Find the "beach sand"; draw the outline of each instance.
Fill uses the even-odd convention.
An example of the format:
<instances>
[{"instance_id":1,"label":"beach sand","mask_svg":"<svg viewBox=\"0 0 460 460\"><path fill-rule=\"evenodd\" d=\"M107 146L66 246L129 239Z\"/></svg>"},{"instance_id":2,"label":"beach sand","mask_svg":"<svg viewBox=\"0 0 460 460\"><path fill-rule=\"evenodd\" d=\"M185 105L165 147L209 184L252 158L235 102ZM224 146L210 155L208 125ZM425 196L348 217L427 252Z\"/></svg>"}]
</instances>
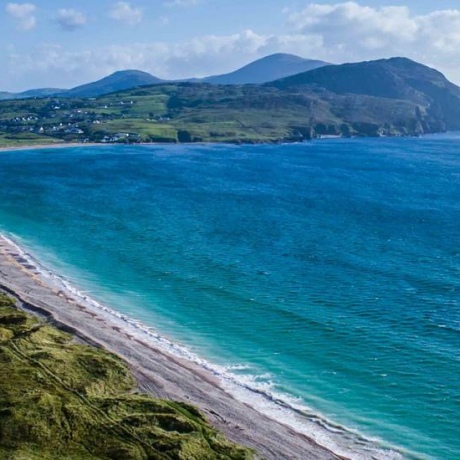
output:
<instances>
[{"instance_id":1,"label":"beach sand","mask_svg":"<svg viewBox=\"0 0 460 460\"><path fill-rule=\"evenodd\" d=\"M131 368L137 380L139 390L160 398L183 401L196 405L213 425L233 441L256 450L262 459L315 459L324 460L344 458L333 453L306 436L262 414L251 407L235 399L221 388L218 376L188 360L166 353L123 321L115 316L105 312L59 286L52 278L48 278L7 239L0 236L0 288L15 296L24 310L45 317L56 326L73 334L80 340L93 346L100 346L122 357Z\"/></svg>"},{"instance_id":2,"label":"beach sand","mask_svg":"<svg viewBox=\"0 0 460 460\"><path fill-rule=\"evenodd\" d=\"M77 147L79 148L84 147L91 147L112 145L114 144L100 143L89 143L55 142L57 143L45 144L32 144L28 145L8 146L0 147L0 152L19 151L29 150L48 149L57 149Z\"/></svg>"}]
</instances>

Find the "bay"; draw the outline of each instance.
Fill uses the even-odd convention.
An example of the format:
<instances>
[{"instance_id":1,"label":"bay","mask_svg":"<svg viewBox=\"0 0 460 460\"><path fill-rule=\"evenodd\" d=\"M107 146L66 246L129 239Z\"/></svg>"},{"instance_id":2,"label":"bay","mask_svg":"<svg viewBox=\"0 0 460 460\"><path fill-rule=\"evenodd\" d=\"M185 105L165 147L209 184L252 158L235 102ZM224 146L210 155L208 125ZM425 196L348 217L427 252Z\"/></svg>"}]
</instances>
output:
<instances>
[{"instance_id":1,"label":"bay","mask_svg":"<svg viewBox=\"0 0 460 460\"><path fill-rule=\"evenodd\" d=\"M419 138L318 141L304 144L244 146L113 146L0 152L0 231L11 236L50 267L96 299L151 326L227 372L246 389L251 388L329 423L339 433L358 433L381 447L399 449L404 456L418 458L460 459L460 432L456 419L460 406L459 382L460 318L460 136L452 134Z\"/></svg>"}]
</instances>

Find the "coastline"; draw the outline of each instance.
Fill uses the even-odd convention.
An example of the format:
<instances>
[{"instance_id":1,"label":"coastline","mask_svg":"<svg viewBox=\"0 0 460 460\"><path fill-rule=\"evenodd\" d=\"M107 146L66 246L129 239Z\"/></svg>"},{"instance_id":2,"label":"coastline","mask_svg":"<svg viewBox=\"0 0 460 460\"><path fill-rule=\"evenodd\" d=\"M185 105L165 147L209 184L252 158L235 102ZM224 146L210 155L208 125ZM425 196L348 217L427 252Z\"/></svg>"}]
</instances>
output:
<instances>
[{"instance_id":1,"label":"coastline","mask_svg":"<svg viewBox=\"0 0 460 460\"><path fill-rule=\"evenodd\" d=\"M158 142L126 144L114 143L94 143L88 142L89 143L74 142L76 143L69 142L45 144L34 144L18 146L0 146L0 153L5 152L34 150L59 149L91 147L124 146L128 145L133 146L148 146L181 145L216 145L220 144L235 145L266 145L280 143L297 143L298 141L289 142L280 140L279 142L253 142L241 143L237 142L219 143L210 142L176 143L164 143Z\"/></svg>"},{"instance_id":2,"label":"coastline","mask_svg":"<svg viewBox=\"0 0 460 460\"><path fill-rule=\"evenodd\" d=\"M47 144L35 144L16 146L0 146L0 153L12 151L39 150L44 149L62 149L71 148L115 146L147 146L182 145L189 146L193 145L197 146L204 145L236 145L240 146L263 145L292 144L296 144L304 142L331 140L335 141L347 139L353 139L353 137L349 138L340 136L338 137L319 137L310 139L306 139L302 141L282 139L271 141L259 141L251 142L252 141L217 142L143 142L127 144L112 142L102 143L104 142L59 142Z\"/></svg>"},{"instance_id":3,"label":"coastline","mask_svg":"<svg viewBox=\"0 0 460 460\"><path fill-rule=\"evenodd\" d=\"M330 460L351 458L333 452L307 436L259 412L250 406L234 398L220 386L219 378L210 371L178 356L166 352L144 337L123 320L123 315L114 316L91 306L91 301L85 302L63 289L51 279L47 279L39 269L14 243L0 234L0 288L16 298L25 311L44 317L57 327L71 333L79 340L92 346L101 347L122 357L132 370L140 390L156 397L187 402L197 406L213 426L234 442L254 449L263 459L307 459Z\"/></svg>"},{"instance_id":4,"label":"coastline","mask_svg":"<svg viewBox=\"0 0 460 460\"><path fill-rule=\"evenodd\" d=\"M418 138L427 136L440 135L451 133L455 133L457 131L446 131L448 132L428 133L416 136L412 135L401 136L359 137L361 136L349 137L340 136L332 137L319 137L308 139L304 139L303 141L295 140L280 139L275 141L241 142L181 142L173 143L151 142L142 142L129 144L93 142L59 142L47 144L35 144L16 146L0 146L0 153L4 152L47 149L61 149L72 148L93 147L116 146L126 145L135 146L181 145L237 145L241 146L248 145L262 145L285 144L296 144L305 142L320 141L337 141L351 139L387 139L391 137Z\"/></svg>"},{"instance_id":5,"label":"coastline","mask_svg":"<svg viewBox=\"0 0 460 460\"><path fill-rule=\"evenodd\" d=\"M88 147L94 147L99 146L110 145L112 144L96 143L52 143L50 144L35 144L16 146L8 146L10 147L4 146L5 147L0 146L0 152L19 151L29 150L52 149L59 149L77 147L75 148Z\"/></svg>"}]
</instances>

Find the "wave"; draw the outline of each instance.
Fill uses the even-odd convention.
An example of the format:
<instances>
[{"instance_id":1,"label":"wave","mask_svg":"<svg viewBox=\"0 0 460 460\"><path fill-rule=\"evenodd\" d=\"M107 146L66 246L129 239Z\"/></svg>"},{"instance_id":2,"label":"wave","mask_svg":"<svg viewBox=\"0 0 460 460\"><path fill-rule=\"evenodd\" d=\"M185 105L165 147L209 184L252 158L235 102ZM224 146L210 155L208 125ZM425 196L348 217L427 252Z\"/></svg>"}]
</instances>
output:
<instances>
[{"instance_id":1,"label":"wave","mask_svg":"<svg viewBox=\"0 0 460 460\"><path fill-rule=\"evenodd\" d=\"M190 351L186 346L175 342L157 332L155 329L127 315L117 311L92 298L65 277L44 266L37 257L16 242L19 238L13 235L0 234L0 237L17 251L21 263L28 268L34 268L49 286L62 290L86 307L93 308L101 314L120 321L129 333L163 351L172 355L189 361L211 373L218 378L223 389L237 399L269 417L290 427L297 432L304 435L337 454L355 460L397 460L405 458L416 458L413 454L386 444L384 441L367 437L342 425L335 423L303 404L302 400L283 392L278 392L270 375L260 375L248 373L252 368L246 364L238 364L223 366L212 363Z\"/></svg>"}]
</instances>

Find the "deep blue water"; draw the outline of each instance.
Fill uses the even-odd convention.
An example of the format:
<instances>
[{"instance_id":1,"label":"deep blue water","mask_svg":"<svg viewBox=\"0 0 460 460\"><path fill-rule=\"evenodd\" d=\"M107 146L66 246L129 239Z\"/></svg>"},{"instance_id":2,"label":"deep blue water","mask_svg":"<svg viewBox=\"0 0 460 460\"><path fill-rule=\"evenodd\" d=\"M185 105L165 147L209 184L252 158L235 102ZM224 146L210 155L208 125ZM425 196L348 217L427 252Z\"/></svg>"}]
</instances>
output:
<instances>
[{"instance_id":1,"label":"deep blue water","mask_svg":"<svg viewBox=\"0 0 460 460\"><path fill-rule=\"evenodd\" d=\"M226 366L243 380L310 409L336 423L414 454L418 458L460 459L460 431L457 419L460 409L460 136L447 135L413 139L346 140L271 146L110 146L0 153L0 231L14 236L49 266L63 274L94 297L146 323L215 364Z\"/></svg>"}]
</instances>

